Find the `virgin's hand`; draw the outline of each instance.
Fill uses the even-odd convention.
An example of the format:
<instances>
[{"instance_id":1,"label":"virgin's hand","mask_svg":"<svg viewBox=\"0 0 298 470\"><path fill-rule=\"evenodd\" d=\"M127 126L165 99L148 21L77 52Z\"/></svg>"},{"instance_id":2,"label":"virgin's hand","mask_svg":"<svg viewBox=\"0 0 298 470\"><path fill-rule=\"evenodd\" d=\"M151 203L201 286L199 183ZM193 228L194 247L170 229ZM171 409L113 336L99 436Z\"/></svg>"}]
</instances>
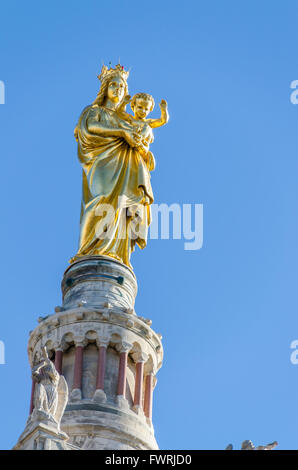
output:
<instances>
[{"instance_id":1,"label":"virgin's hand","mask_svg":"<svg viewBox=\"0 0 298 470\"><path fill-rule=\"evenodd\" d=\"M136 133L135 132L123 131L123 137L126 141L131 147L137 147L140 143L141 141L141 137Z\"/></svg>"},{"instance_id":2,"label":"virgin's hand","mask_svg":"<svg viewBox=\"0 0 298 470\"><path fill-rule=\"evenodd\" d=\"M131 96L130 95L126 95L123 100L123 104L128 104L131 100Z\"/></svg>"}]
</instances>

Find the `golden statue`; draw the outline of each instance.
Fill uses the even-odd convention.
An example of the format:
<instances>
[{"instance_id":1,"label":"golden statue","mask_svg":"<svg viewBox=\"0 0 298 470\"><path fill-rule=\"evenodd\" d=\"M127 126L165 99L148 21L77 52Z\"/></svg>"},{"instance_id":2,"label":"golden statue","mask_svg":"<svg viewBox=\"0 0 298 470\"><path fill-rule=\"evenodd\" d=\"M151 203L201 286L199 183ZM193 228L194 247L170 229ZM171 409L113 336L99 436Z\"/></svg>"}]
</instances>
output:
<instances>
[{"instance_id":1,"label":"golden statue","mask_svg":"<svg viewBox=\"0 0 298 470\"><path fill-rule=\"evenodd\" d=\"M144 93L137 93L130 102L134 115L128 114L125 109L130 100L127 82L128 72L119 64L114 68L103 67L99 78L101 82L100 90L93 104L85 108L82 112L75 130L75 136L78 143L78 156L83 169L83 188L80 225L80 239L78 253L69 261L72 262L85 256L104 255L114 258L130 267L130 256L136 244L143 249L147 243L147 234L151 219L150 205L154 202L149 173L154 169L155 161L149 147L153 140L152 128L164 125L168 120L167 104L165 100L160 102L161 114L160 119L147 119L148 114L154 108L154 100L152 96Z\"/></svg>"}]
</instances>

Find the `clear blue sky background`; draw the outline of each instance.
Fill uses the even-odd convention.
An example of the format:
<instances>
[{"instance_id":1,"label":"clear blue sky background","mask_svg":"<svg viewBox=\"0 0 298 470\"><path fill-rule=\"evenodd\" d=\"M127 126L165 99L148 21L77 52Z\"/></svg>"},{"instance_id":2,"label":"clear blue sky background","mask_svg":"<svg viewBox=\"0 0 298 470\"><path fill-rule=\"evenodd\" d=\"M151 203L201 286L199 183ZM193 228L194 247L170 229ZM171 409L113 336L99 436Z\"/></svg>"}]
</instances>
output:
<instances>
[{"instance_id":1,"label":"clear blue sky background","mask_svg":"<svg viewBox=\"0 0 298 470\"><path fill-rule=\"evenodd\" d=\"M223 449L231 441L237 448L245 438L259 445L278 439L280 449L298 449L298 367L290 363L290 344L298 335L297 283L298 250L298 162L298 107L290 103L290 82L298 78L298 4L294 1L229 0L172 2L102 1L54 1L2 2L0 14L0 79L6 84L6 104L0 106L1 202L1 315L0 338L6 344L6 365L0 365L0 448L11 448L24 428L28 413L31 384L26 350L29 331L36 327L38 316L53 313L55 306L61 304L60 282L69 259L77 250L81 188L81 171L77 158L73 130L81 110L95 98L99 84L96 77L103 61L117 63L119 55L124 66L132 68L129 80L130 93L145 91L168 100L171 118L167 126L156 131L156 140L152 147L158 163L152 181L156 203L204 203L204 247L198 251L184 251L183 240L151 241L146 249L135 253L132 260L139 284L136 308L138 314L153 319L153 329L163 334L165 356L155 392L154 419L157 440L162 449Z\"/></svg>"}]
</instances>

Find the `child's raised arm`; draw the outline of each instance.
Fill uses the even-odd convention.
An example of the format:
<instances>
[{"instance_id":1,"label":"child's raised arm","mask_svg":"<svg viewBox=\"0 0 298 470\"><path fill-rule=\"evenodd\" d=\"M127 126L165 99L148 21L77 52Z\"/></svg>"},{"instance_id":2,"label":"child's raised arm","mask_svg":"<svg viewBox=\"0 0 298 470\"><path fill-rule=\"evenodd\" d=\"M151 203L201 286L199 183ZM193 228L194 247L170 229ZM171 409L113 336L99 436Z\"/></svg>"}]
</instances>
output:
<instances>
[{"instance_id":1,"label":"child's raised arm","mask_svg":"<svg viewBox=\"0 0 298 470\"><path fill-rule=\"evenodd\" d=\"M158 119L148 119L147 122L150 126L152 128L156 128L164 125L168 122L169 118L169 116L167 104L166 100L161 100L160 104L159 104L161 111L161 117Z\"/></svg>"}]
</instances>

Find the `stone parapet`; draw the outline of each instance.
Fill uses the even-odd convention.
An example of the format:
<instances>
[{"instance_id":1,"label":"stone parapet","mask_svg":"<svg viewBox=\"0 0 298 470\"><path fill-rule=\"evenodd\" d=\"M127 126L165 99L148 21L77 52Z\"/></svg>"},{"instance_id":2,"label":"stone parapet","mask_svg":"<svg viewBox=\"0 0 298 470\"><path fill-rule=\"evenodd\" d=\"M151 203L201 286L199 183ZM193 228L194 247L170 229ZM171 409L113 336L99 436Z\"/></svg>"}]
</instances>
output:
<instances>
[{"instance_id":1,"label":"stone parapet","mask_svg":"<svg viewBox=\"0 0 298 470\"><path fill-rule=\"evenodd\" d=\"M66 350L73 344L78 337L87 344L92 343L101 343L101 338L107 338L108 342L119 348L124 341L128 343L140 345L132 350L132 356L140 351L151 356L155 374L161 366L163 358L163 349L161 341L161 335L155 333L144 318L136 315L129 314L124 310L116 307L112 308L107 308L96 310L79 307L74 309L63 311L47 316L30 334L28 346L28 353L31 366L34 360L41 355L41 350L42 346L46 345L49 351Z\"/></svg>"}]
</instances>

